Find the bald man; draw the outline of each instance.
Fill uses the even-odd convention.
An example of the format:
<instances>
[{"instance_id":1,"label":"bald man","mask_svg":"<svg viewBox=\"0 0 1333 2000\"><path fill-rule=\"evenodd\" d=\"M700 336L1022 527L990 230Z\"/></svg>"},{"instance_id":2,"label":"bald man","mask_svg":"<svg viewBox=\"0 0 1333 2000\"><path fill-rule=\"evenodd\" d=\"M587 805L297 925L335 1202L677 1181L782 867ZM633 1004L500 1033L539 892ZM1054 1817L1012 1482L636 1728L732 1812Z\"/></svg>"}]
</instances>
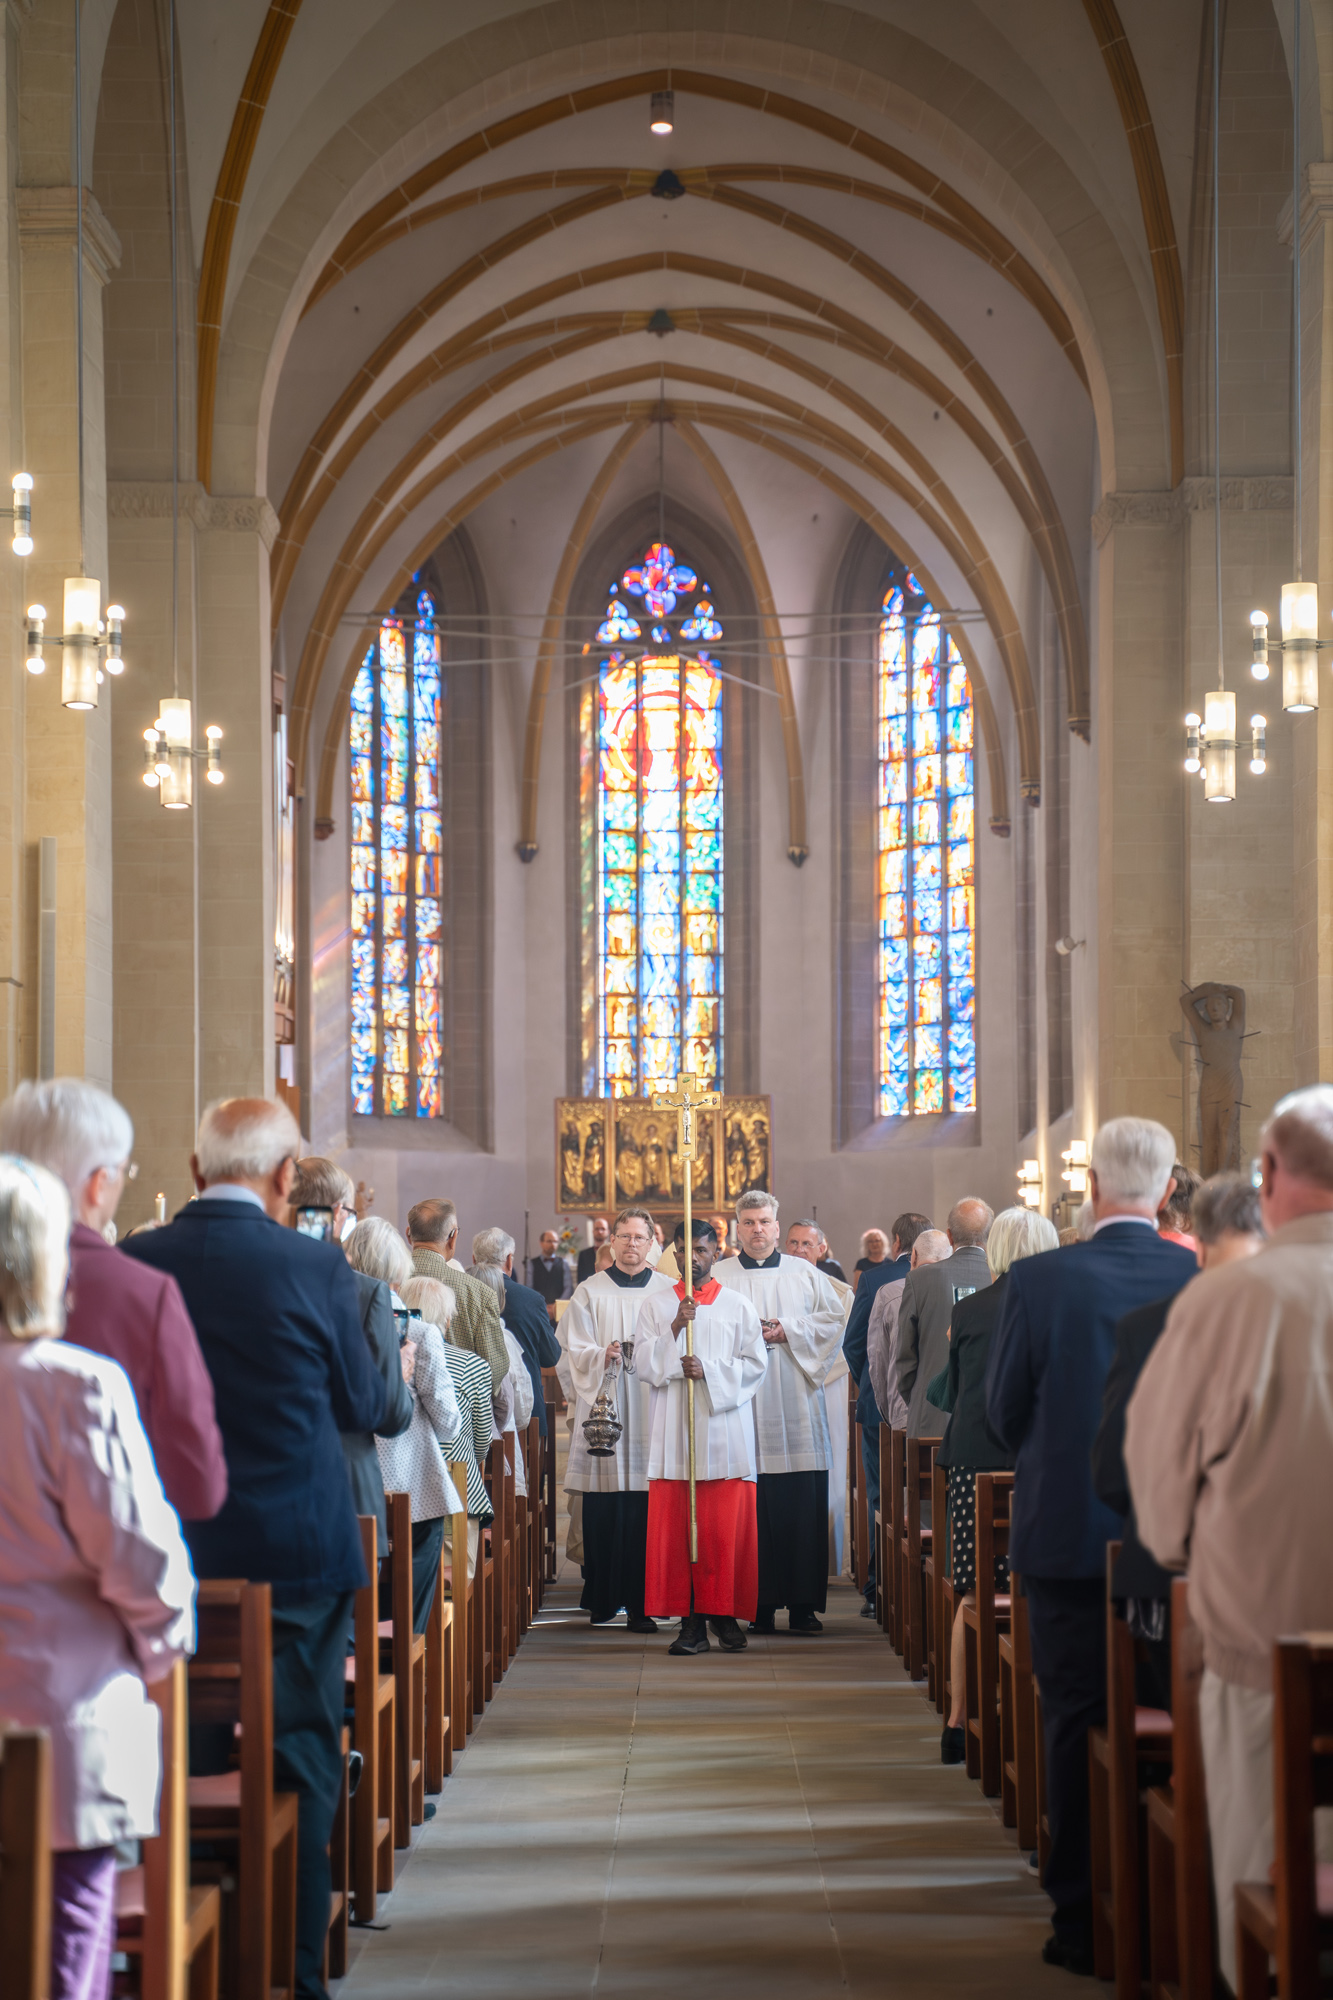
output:
<instances>
[{"instance_id":1,"label":"bald man","mask_svg":"<svg viewBox=\"0 0 1333 2000\"><path fill-rule=\"evenodd\" d=\"M907 1436L942 1437L948 1415L926 1400L927 1386L947 1363L949 1329L954 1303L992 1282L984 1247L994 1212L978 1198L963 1198L949 1211L946 1233L953 1253L941 1262L919 1266L908 1275L899 1306L896 1381L898 1394L908 1409Z\"/></svg>"}]
</instances>

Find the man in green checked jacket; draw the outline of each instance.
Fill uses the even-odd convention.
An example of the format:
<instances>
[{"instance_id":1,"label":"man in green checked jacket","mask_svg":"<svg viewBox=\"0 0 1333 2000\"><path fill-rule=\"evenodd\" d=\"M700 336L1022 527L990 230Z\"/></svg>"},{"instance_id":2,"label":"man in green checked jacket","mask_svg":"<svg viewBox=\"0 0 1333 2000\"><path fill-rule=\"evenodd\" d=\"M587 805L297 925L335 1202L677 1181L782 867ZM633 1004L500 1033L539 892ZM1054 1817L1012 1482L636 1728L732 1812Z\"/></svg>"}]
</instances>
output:
<instances>
[{"instance_id":1,"label":"man in green checked jacket","mask_svg":"<svg viewBox=\"0 0 1333 2000\"><path fill-rule=\"evenodd\" d=\"M442 1198L431 1198L415 1205L408 1213L406 1232L416 1273L443 1282L454 1295L458 1306L446 1336L458 1347L469 1350L487 1363L491 1372L493 1393L497 1391L511 1368L495 1291L470 1277L452 1261L459 1227L455 1204Z\"/></svg>"}]
</instances>

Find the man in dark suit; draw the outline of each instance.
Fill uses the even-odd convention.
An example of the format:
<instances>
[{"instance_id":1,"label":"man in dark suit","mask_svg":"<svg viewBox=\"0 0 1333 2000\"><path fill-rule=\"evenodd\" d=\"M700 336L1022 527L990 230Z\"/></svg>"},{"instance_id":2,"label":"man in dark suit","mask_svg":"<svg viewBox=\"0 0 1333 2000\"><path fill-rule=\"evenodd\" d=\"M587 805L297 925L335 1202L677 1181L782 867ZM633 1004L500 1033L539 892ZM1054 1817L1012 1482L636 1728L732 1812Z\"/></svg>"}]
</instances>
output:
<instances>
[{"instance_id":1,"label":"man in dark suit","mask_svg":"<svg viewBox=\"0 0 1333 2000\"><path fill-rule=\"evenodd\" d=\"M910 1271L912 1247L921 1231L932 1227L929 1218L911 1211L898 1216L891 1229L890 1256L861 1270L843 1341L843 1352L858 1390L856 1420L862 1427L862 1455L870 1523L879 1504L879 1430L881 1418L870 1381L867 1357L867 1337L874 1298L880 1286L897 1278L906 1278ZM861 1615L873 1618L875 1602L874 1550L872 1545L867 1573L866 1598Z\"/></svg>"},{"instance_id":2,"label":"man in dark suit","mask_svg":"<svg viewBox=\"0 0 1333 2000\"><path fill-rule=\"evenodd\" d=\"M1016 1459L1009 1552L1027 1595L1034 1673L1041 1689L1051 1843L1044 1884L1054 1904L1053 1933L1043 1949L1044 1960L1082 1973L1092 1971L1092 1912L1087 1735L1106 1720L1105 1546L1120 1535L1122 1519L1097 1497L1090 1462L1119 1320L1136 1307L1174 1296L1198 1268L1192 1253L1157 1236L1156 1214L1166 1199L1175 1155L1172 1135L1156 1121L1120 1117L1101 1127L1093 1143L1089 1181L1095 1221L1091 1240L1014 1263L986 1371L987 1422Z\"/></svg>"},{"instance_id":3,"label":"man in dark suit","mask_svg":"<svg viewBox=\"0 0 1333 2000\"><path fill-rule=\"evenodd\" d=\"M576 1267L576 1284L581 1283L593 1275L596 1269L597 1251L610 1240L611 1230L610 1219L604 1215L593 1219L592 1231L593 1239L592 1244L579 1250Z\"/></svg>"},{"instance_id":4,"label":"man in dark suit","mask_svg":"<svg viewBox=\"0 0 1333 2000\"><path fill-rule=\"evenodd\" d=\"M946 1425L945 1414L927 1401L926 1391L931 1381L948 1364L950 1323L955 1303L990 1285L992 1274L983 1248L994 1214L986 1203L976 1198L963 1198L950 1209L946 1229L954 1254L938 1263L920 1264L908 1277L899 1306L896 1383L899 1396L908 1408L907 1436L942 1436Z\"/></svg>"},{"instance_id":5,"label":"man in dark suit","mask_svg":"<svg viewBox=\"0 0 1333 2000\"><path fill-rule=\"evenodd\" d=\"M331 1889L328 1846L340 1783L346 1647L354 1592L367 1581L339 1432L374 1432L383 1421L386 1397L362 1329L357 1289L340 1246L279 1226L289 1206L301 1136L287 1108L261 1099L231 1099L209 1106L201 1121L192 1169L199 1196L166 1227L130 1238L125 1253L175 1278L193 1321L213 1384L229 1479L228 1499L214 1520L183 1524L199 1577L239 1577L272 1583L274 1772L277 1788L299 1795L296 1990L299 2000L326 2000L321 1968Z\"/></svg>"},{"instance_id":6,"label":"man in dark suit","mask_svg":"<svg viewBox=\"0 0 1333 2000\"><path fill-rule=\"evenodd\" d=\"M558 1254L558 1241L555 1231L544 1231L539 1240L539 1255L531 1261L531 1289L536 1290L544 1302L549 1319L554 1322L554 1304L566 1297L569 1291L569 1273L563 1257Z\"/></svg>"},{"instance_id":7,"label":"man in dark suit","mask_svg":"<svg viewBox=\"0 0 1333 2000\"><path fill-rule=\"evenodd\" d=\"M1140 1540L1123 1453L1126 1411L1140 1375L1164 1327L1175 1295L1151 1302L1125 1315L1115 1327L1115 1350L1105 1385L1101 1422L1093 1445L1092 1468L1095 1489L1103 1503L1124 1517L1120 1551L1112 1576L1112 1596L1134 1602L1136 1634L1147 1646L1150 1685L1141 1691L1152 1706L1171 1709L1170 1576ZM1191 1216L1201 1269L1209 1270L1258 1253L1265 1241L1258 1194L1247 1175L1220 1173L1194 1192Z\"/></svg>"},{"instance_id":8,"label":"man in dark suit","mask_svg":"<svg viewBox=\"0 0 1333 2000\"><path fill-rule=\"evenodd\" d=\"M501 1315L504 1326L520 1346L533 1387L535 1411L543 1440L547 1435L545 1388L542 1379L542 1368L556 1368L561 1357L561 1347L548 1318L542 1295L517 1280L512 1273L516 1241L500 1228L480 1231L472 1240L473 1267L492 1266L501 1270L504 1278L505 1300Z\"/></svg>"}]
</instances>

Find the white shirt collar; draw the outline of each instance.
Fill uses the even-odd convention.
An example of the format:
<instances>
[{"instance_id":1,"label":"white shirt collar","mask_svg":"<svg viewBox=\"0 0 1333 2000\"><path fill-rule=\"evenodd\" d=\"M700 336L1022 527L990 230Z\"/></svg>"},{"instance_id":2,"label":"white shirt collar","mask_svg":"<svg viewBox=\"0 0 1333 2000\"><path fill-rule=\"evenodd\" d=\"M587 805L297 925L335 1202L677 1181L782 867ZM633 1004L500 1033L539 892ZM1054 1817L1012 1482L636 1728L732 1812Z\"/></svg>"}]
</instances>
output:
<instances>
[{"instance_id":1,"label":"white shirt collar","mask_svg":"<svg viewBox=\"0 0 1333 2000\"><path fill-rule=\"evenodd\" d=\"M1094 1236L1110 1226L1125 1223L1137 1224L1148 1228L1157 1233L1157 1220L1140 1215L1126 1213L1111 1215L1097 1222L1092 1233Z\"/></svg>"},{"instance_id":2,"label":"white shirt collar","mask_svg":"<svg viewBox=\"0 0 1333 2000\"><path fill-rule=\"evenodd\" d=\"M252 1189L241 1184L221 1182L212 1185L200 1192L199 1200L217 1199L248 1202L267 1214L264 1202Z\"/></svg>"}]
</instances>

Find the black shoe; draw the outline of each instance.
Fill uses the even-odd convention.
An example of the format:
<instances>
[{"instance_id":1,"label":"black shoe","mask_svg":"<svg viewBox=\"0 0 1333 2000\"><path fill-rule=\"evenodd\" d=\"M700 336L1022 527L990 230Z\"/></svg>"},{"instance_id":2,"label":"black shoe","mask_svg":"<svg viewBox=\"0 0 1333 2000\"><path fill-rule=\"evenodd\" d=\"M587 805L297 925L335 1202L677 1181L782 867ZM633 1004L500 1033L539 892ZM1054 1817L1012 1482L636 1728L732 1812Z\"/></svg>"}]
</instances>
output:
<instances>
[{"instance_id":1,"label":"black shoe","mask_svg":"<svg viewBox=\"0 0 1333 2000\"><path fill-rule=\"evenodd\" d=\"M748 1641L734 1616L708 1620L721 1648L729 1652L737 1652L747 1649Z\"/></svg>"},{"instance_id":2,"label":"black shoe","mask_svg":"<svg viewBox=\"0 0 1333 2000\"><path fill-rule=\"evenodd\" d=\"M812 1610L789 1612L788 1632L797 1635L806 1636L822 1633L824 1628L822 1622Z\"/></svg>"},{"instance_id":3,"label":"black shoe","mask_svg":"<svg viewBox=\"0 0 1333 2000\"><path fill-rule=\"evenodd\" d=\"M867 1599L863 1604L860 1613L861 1617L867 1619L874 1619L876 1616L876 1607L873 1600Z\"/></svg>"},{"instance_id":4,"label":"black shoe","mask_svg":"<svg viewBox=\"0 0 1333 2000\"><path fill-rule=\"evenodd\" d=\"M659 1628L655 1620L649 1616L641 1614L627 1619L626 1630L631 1633L652 1635L657 1633Z\"/></svg>"},{"instance_id":5,"label":"black shoe","mask_svg":"<svg viewBox=\"0 0 1333 2000\"><path fill-rule=\"evenodd\" d=\"M711 1650L706 1621L702 1616L692 1616L683 1621L679 1636L668 1649L670 1655L691 1655L704 1653Z\"/></svg>"},{"instance_id":6,"label":"black shoe","mask_svg":"<svg viewBox=\"0 0 1333 2000\"><path fill-rule=\"evenodd\" d=\"M941 1742L941 1762L945 1765L957 1765L964 1763L966 1743L965 1731L963 1727L946 1725L942 1731Z\"/></svg>"},{"instance_id":7,"label":"black shoe","mask_svg":"<svg viewBox=\"0 0 1333 2000\"><path fill-rule=\"evenodd\" d=\"M775 1614L773 1609L769 1607L759 1607L755 1618L750 1624L748 1629L752 1634L771 1635L775 1632Z\"/></svg>"},{"instance_id":8,"label":"black shoe","mask_svg":"<svg viewBox=\"0 0 1333 2000\"><path fill-rule=\"evenodd\" d=\"M1053 1934L1045 1943L1042 1950L1043 1963L1060 1967L1074 1975L1095 1977L1095 1966L1091 1947L1081 1944L1066 1944Z\"/></svg>"},{"instance_id":9,"label":"black shoe","mask_svg":"<svg viewBox=\"0 0 1333 2000\"><path fill-rule=\"evenodd\" d=\"M348 1756L348 1793L350 1798L355 1796L361 1779L364 1763L363 1753L355 1749L351 1749Z\"/></svg>"}]
</instances>

